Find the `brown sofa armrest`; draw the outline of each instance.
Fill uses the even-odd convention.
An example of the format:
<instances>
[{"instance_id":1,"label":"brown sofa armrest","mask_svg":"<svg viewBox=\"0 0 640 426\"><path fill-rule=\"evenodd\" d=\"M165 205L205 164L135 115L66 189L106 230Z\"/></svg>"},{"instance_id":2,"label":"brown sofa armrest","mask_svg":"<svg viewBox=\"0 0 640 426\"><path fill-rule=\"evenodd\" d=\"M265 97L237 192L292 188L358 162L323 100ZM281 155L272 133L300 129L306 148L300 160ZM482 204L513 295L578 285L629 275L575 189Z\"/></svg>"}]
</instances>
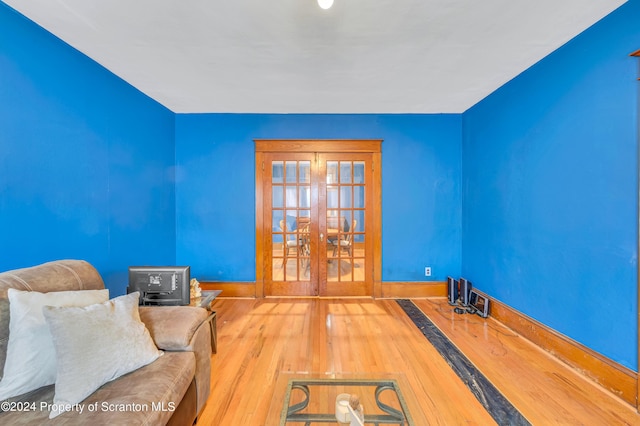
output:
<instances>
[{"instance_id":1,"label":"brown sofa armrest","mask_svg":"<svg viewBox=\"0 0 640 426\"><path fill-rule=\"evenodd\" d=\"M196 371L195 375L197 399L197 411L198 415L203 409L210 392L211 354L211 334L209 312L203 308L184 306L141 306L139 310L141 319L145 324L159 349L170 351L192 351L196 359Z\"/></svg>"},{"instance_id":2,"label":"brown sofa armrest","mask_svg":"<svg viewBox=\"0 0 640 426\"><path fill-rule=\"evenodd\" d=\"M145 324L159 349L173 351L178 351L191 350L192 339L197 329L207 319L208 315L207 311L203 308L184 306L141 306L139 309L141 319Z\"/></svg>"}]
</instances>

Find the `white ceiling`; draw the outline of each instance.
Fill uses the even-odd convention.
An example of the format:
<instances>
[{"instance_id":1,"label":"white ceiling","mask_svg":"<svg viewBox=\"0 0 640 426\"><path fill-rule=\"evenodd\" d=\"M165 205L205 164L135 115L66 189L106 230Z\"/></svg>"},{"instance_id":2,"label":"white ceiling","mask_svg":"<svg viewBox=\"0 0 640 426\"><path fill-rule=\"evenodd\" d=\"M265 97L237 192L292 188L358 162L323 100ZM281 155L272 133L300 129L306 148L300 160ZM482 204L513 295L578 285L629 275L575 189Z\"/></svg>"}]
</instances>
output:
<instances>
[{"instance_id":1,"label":"white ceiling","mask_svg":"<svg viewBox=\"0 0 640 426\"><path fill-rule=\"evenodd\" d=\"M171 110L180 113L213 112L300 113L458 113L462 112L621 5L625 0L337 0L329 11L321 10L313 0L2 0L9 5Z\"/></svg>"}]
</instances>

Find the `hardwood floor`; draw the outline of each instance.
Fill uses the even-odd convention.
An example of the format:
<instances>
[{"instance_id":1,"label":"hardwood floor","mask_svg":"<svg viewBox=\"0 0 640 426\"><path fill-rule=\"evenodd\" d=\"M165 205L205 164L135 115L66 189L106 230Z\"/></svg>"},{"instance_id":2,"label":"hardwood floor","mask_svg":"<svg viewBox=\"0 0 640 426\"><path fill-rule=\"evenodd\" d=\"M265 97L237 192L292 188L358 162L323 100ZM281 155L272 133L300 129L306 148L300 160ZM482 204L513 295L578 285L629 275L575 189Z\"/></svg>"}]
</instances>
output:
<instances>
[{"instance_id":1,"label":"hardwood floor","mask_svg":"<svg viewBox=\"0 0 640 426\"><path fill-rule=\"evenodd\" d=\"M288 377L315 376L397 377L416 425L488 425L496 423L468 388L394 300L348 299L221 299L213 303L218 316L218 352L212 356L211 395L197 425L277 425L283 402L283 385ZM485 320L475 315L456 315L443 298L412 300L520 412L531 424L594 425L640 424L640 415L630 406L492 319Z\"/></svg>"}]
</instances>

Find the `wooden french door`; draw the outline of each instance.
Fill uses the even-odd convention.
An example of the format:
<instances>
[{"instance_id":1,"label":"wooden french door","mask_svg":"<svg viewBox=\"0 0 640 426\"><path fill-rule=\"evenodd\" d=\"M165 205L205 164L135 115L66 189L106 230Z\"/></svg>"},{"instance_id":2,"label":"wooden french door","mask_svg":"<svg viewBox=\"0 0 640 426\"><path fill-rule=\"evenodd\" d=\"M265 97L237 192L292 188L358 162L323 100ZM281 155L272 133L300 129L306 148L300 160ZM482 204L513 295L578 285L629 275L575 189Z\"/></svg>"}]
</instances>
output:
<instances>
[{"instance_id":1,"label":"wooden french door","mask_svg":"<svg viewBox=\"0 0 640 426\"><path fill-rule=\"evenodd\" d=\"M273 147L276 151L258 151L258 143L267 141L256 141L259 178L257 176L257 215L262 219L258 221L257 234L262 243L257 245L257 257L263 261L258 263L257 281L261 282L264 296L374 296L375 247L379 247L377 201L379 197L379 179L375 179L375 159L380 155L372 152L290 152L282 150L281 141ZM306 142L305 147L311 150L313 142ZM332 145L320 147L326 151Z\"/></svg>"}]
</instances>

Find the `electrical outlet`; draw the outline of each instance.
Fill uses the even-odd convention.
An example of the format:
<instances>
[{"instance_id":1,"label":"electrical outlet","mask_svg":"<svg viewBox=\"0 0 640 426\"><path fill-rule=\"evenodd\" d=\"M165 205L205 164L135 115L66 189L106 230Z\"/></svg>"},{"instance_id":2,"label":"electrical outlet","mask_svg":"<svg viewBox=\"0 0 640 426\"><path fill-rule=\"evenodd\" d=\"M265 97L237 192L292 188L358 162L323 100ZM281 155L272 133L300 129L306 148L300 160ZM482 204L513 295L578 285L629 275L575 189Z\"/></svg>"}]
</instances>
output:
<instances>
[{"instance_id":1,"label":"electrical outlet","mask_svg":"<svg viewBox=\"0 0 640 426\"><path fill-rule=\"evenodd\" d=\"M425 267L425 276L431 276L431 267L427 267L429 266Z\"/></svg>"}]
</instances>

